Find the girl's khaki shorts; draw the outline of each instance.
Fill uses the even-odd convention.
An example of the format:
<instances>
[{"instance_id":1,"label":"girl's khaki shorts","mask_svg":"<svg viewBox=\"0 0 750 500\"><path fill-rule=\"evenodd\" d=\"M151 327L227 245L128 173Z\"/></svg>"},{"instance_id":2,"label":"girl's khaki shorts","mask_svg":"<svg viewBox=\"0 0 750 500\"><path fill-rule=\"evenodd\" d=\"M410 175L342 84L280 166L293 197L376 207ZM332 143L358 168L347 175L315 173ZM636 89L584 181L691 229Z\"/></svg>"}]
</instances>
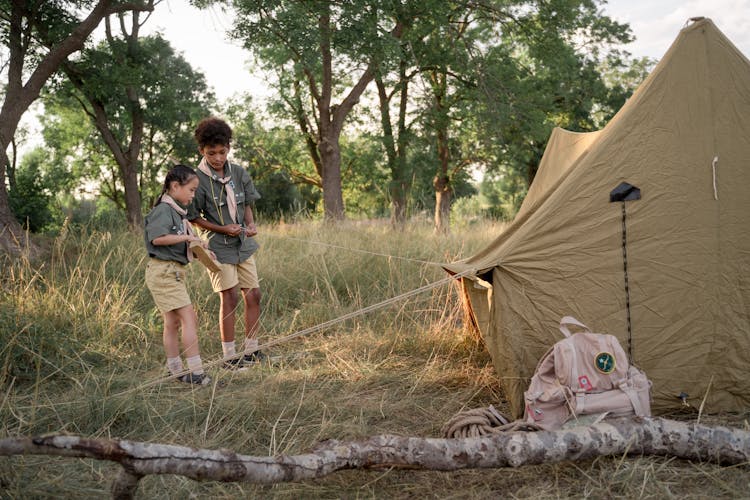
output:
<instances>
[{"instance_id":1,"label":"girl's khaki shorts","mask_svg":"<svg viewBox=\"0 0 750 500\"><path fill-rule=\"evenodd\" d=\"M173 310L178 309L191 304L191 300L187 291L185 283L187 266L171 261L165 261L153 258L150 258L146 266L145 278L146 284L159 310L163 314Z\"/></svg>"}]
</instances>

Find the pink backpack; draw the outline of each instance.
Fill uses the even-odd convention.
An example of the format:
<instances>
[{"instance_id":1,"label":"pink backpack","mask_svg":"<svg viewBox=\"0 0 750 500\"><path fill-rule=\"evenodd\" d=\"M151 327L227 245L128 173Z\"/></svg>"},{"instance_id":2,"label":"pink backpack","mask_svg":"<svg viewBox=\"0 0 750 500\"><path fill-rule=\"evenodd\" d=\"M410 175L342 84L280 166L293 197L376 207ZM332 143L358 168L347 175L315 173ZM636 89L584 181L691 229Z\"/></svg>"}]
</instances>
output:
<instances>
[{"instance_id":1,"label":"pink backpack","mask_svg":"<svg viewBox=\"0 0 750 500\"><path fill-rule=\"evenodd\" d=\"M644 372L629 363L628 359L617 338L612 335L594 333L573 317L567 316L560 320L560 329L566 338L559 341L542 357L531 380L529 388L525 393L525 411L524 420L547 430L559 429L567 421L580 415L603 414L614 416L650 416L650 382ZM578 326L585 331L571 334L568 325Z\"/></svg>"}]
</instances>

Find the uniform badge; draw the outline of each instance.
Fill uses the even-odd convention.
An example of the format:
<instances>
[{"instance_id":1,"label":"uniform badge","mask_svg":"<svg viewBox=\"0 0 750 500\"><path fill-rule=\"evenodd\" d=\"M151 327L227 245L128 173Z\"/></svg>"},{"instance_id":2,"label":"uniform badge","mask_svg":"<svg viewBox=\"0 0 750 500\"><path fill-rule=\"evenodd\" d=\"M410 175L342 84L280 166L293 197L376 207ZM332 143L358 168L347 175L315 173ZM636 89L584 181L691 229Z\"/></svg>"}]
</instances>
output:
<instances>
[{"instance_id":1,"label":"uniform badge","mask_svg":"<svg viewBox=\"0 0 750 500\"><path fill-rule=\"evenodd\" d=\"M607 352L602 352L597 354L595 358L595 366L597 370L603 373L608 374L612 373L615 369L615 358L611 353Z\"/></svg>"},{"instance_id":2,"label":"uniform badge","mask_svg":"<svg viewBox=\"0 0 750 500\"><path fill-rule=\"evenodd\" d=\"M593 390L593 386L590 381L588 376L587 375L583 375L578 378L579 386L579 387L585 391L589 391Z\"/></svg>"}]
</instances>

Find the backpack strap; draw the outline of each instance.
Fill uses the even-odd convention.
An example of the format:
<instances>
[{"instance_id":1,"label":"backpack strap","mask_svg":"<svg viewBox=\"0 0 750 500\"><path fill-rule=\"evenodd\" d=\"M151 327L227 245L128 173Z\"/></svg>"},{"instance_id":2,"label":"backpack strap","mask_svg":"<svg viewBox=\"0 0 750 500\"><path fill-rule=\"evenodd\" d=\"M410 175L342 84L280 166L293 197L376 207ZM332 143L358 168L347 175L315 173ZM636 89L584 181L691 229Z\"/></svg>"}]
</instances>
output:
<instances>
[{"instance_id":1,"label":"backpack strap","mask_svg":"<svg viewBox=\"0 0 750 500\"><path fill-rule=\"evenodd\" d=\"M566 338L570 337L571 333L567 325L574 325L579 327L585 330L586 332L591 333L591 330L585 325L573 317L571 316L565 316L560 320L560 324L559 328Z\"/></svg>"},{"instance_id":2,"label":"backpack strap","mask_svg":"<svg viewBox=\"0 0 750 500\"><path fill-rule=\"evenodd\" d=\"M635 412L636 416L645 416L646 414L642 405L636 393L636 389L631 385L627 379L621 381L619 387L628 397Z\"/></svg>"}]
</instances>

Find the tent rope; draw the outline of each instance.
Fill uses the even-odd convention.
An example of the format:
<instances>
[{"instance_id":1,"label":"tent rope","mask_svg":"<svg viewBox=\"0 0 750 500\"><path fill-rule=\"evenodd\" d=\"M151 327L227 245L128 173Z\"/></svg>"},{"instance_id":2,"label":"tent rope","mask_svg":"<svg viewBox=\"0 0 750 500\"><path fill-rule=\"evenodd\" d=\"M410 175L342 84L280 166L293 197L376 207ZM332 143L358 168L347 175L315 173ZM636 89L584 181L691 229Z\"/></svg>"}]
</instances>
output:
<instances>
[{"instance_id":1,"label":"tent rope","mask_svg":"<svg viewBox=\"0 0 750 500\"><path fill-rule=\"evenodd\" d=\"M284 343L296 338L326 329L337 324L342 323L348 320L391 305L395 303L452 282L470 274L474 274L477 271L473 269L468 269L402 294L372 305L356 310L334 319L303 329L288 335L259 345L259 349L263 349ZM142 390L165 382L174 378L174 376L170 375L150 380L134 388L129 389L113 395L114 396L119 396ZM223 356L217 359L203 363L204 368L210 368L218 365L224 362ZM189 373L185 369L184 374ZM240 354L237 357L244 355Z\"/></svg>"},{"instance_id":2,"label":"tent rope","mask_svg":"<svg viewBox=\"0 0 750 500\"><path fill-rule=\"evenodd\" d=\"M475 273L474 269L463 271L437 281L383 301L360 309L331 320L315 325L278 339L272 340L261 345L259 348L264 348L280 344L301 336L307 335L327 328L334 325L365 314L388 306L392 304L452 282L467 275Z\"/></svg>"},{"instance_id":3,"label":"tent rope","mask_svg":"<svg viewBox=\"0 0 750 500\"><path fill-rule=\"evenodd\" d=\"M352 252L376 256L385 257L389 259L401 260L434 266L442 266L444 263L411 258L376 252L342 246L320 241L298 238L290 236L284 236L281 238L307 243L319 245L337 249L341 249Z\"/></svg>"}]
</instances>

